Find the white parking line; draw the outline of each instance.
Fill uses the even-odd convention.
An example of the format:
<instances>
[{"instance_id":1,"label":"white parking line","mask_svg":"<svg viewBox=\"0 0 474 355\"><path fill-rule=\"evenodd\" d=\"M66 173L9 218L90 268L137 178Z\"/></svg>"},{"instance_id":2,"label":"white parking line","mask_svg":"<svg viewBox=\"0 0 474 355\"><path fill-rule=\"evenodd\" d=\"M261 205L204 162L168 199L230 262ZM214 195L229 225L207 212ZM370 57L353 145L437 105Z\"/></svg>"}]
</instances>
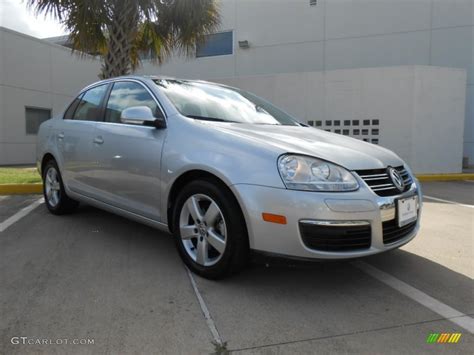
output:
<instances>
[{"instance_id":1,"label":"white parking line","mask_svg":"<svg viewBox=\"0 0 474 355\"><path fill-rule=\"evenodd\" d=\"M217 329L215 324L212 318L205 302L198 288L194 278L190 270L185 266L186 270L199 303L202 311L215 342L219 345L223 345L223 343Z\"/></svg>"},{"instance_id":2,"label":"white parking line","mask_svg":"<svg viewBox=\"0 0 474 355\"><path fill-rule=\"evenodd\" d=\"M441 302L425 293L379 269L362 261L356 261L352 264L369 275L382 282L429 309L461 327L474 334L474 319Z\"/></svg>"},{"instance_id":3,"label":"white parking line","mask_svg":"<svg viewBox=\"0 0 474 355\"><path fill-rule=\"evenodd\" d=\"M37 207L44 202L44 198L40 198L29 205L25 207L1 223L0 224L0 232L4 231L19 220L27 215Z\"/></svg>"},{"instance_id":4,"label":"white parking line","mask_svg":"<svg viewBox=\"0 0 474 355\"><path fill-rule=\"evenodd\" d=\"M439 198L434 197L425 195L424 194L423 198L430 199L436 201L452 204L464 207L470 208L474 208L474 205L463 204L456 202Z\"/></svg>"}]
</instances>

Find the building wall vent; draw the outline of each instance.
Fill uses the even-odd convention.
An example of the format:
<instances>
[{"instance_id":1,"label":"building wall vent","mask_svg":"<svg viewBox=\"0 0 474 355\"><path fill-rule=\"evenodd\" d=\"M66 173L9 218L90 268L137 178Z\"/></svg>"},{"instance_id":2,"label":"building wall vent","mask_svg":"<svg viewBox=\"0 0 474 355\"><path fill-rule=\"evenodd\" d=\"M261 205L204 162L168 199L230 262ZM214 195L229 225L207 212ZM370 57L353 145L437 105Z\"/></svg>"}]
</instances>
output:
<instances>
[{"instance_id":1,"label":"building wall vent","mask_svg":"<svg viewBox=\"0 0 474 355\"><path fill-rule=\"evenodd\" d=\"M317 4L317 0L309 0L310 7L311 6L316 6Z\"/></svg>"}]
</instances>

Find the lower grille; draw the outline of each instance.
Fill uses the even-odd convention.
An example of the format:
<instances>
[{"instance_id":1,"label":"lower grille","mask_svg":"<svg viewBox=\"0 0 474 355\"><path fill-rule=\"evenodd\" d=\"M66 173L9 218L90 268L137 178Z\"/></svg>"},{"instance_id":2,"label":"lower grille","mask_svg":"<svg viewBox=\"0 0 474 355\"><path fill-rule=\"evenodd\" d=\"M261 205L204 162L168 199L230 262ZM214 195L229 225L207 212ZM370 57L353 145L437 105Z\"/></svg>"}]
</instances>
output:
<instances>
[{"instance_id":1,"label":"lower grille","mask_svg":"<svg viewBox=\"0 0 474 355\"><path fill-rule=\"evenodd\" d=\"M300 222L299 225L300 231L304 244L309 248L321 251L338 252L347 252L370 248L371 244L371 228L370 224L365 225L345 226L334 226L320 225L302 222Z\"/></svg>"},{"instance_id":2,"label":"lower grille","mask_svg":"<svg viewBox=\"0 0 474 355\"><path fill-rule=\"evenodd\" d=\"M384 244L390 244L398 241L404 238L410 234L415 229L417 221L415 221L406 225L400 228L396 219L393 220L387 221L382 223L383 231L383 240Z\"/></svg>"}]
</instances>

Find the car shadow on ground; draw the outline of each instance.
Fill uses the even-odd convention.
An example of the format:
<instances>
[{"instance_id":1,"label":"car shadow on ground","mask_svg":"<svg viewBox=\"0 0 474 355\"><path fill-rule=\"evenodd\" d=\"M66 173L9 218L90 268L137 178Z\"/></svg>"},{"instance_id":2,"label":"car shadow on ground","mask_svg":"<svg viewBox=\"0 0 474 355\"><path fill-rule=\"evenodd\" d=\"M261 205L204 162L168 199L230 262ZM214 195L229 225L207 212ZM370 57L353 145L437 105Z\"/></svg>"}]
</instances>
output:
<instances>
[{"instance_id":1,"label":"car shadow on ground","mask_svg":"<svg viewBox=\"0 0 474 355\"><path fill-rule=\"evenodd\" d=\"M243 285L247 286L258 285L259 290L266 285L283 285L290 288L297 289L302 285L307 285L301 288L307 290L309 285L317 285L318 289L326 285L336 286L342 277L347 282L357 284L357 279L346 276L362 273L352 264L353 260L339 261L327 261L305 262L258 257L251 262L241 273L222 280L214 281L207 280L197 277L203 284L215 283L223 286ZM386 272L433 296L454 304L462 306L466 313L474 313L474 303L471 296L473 287L472 279L428 259L402 249L397 249L379 255L358 259L377 267ZM143 249L156 251L156 255L145 253L150 257L169 259L174 258L179 259L179 255L175 249L173 237L169 234L113 214L88 206L81 206L77 213L66 217L73 219L80 219L86 223L92 223L91 228L102 225L105 219L107 227L102 230L98 230L97 238L108 238L108 243L116 243L116 250L122 250L120 243L125 248Z\"/></svg>"}]
</instances>

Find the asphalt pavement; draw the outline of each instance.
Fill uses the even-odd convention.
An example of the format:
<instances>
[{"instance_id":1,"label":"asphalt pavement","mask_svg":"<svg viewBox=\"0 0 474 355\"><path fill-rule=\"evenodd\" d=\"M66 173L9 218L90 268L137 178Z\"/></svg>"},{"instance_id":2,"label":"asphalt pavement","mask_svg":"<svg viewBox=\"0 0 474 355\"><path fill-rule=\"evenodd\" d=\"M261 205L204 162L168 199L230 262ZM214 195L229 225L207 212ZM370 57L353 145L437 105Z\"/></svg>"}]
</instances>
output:
<instances>
[{"instance_id":1,"label":"asphalt pavement","mask_svg":"<svg viewBox=\"0 0 474 355\"><path fill-rule=\"evenodd\" d=\"M412 242L398 250L352 262L326 262L307 265L253 264L236 276L220 281L211 281L190 275L179 258L170 235L88 206L82 206L75 214L59 217L49 214L43 204L24 213L16 220L19 211L31 205L39 196L0 196L0 257L0 354L77 354L122 354L135 353L158 354L201 354L234 352L245 354L344 353L385 354L446 353L472 353L474 339L469 326L474 324L474 244L474 182L423 183L425 197L421 232ZM462 333L459 343L426 343L431 333Z\"/></svg>"}]
</instances>

